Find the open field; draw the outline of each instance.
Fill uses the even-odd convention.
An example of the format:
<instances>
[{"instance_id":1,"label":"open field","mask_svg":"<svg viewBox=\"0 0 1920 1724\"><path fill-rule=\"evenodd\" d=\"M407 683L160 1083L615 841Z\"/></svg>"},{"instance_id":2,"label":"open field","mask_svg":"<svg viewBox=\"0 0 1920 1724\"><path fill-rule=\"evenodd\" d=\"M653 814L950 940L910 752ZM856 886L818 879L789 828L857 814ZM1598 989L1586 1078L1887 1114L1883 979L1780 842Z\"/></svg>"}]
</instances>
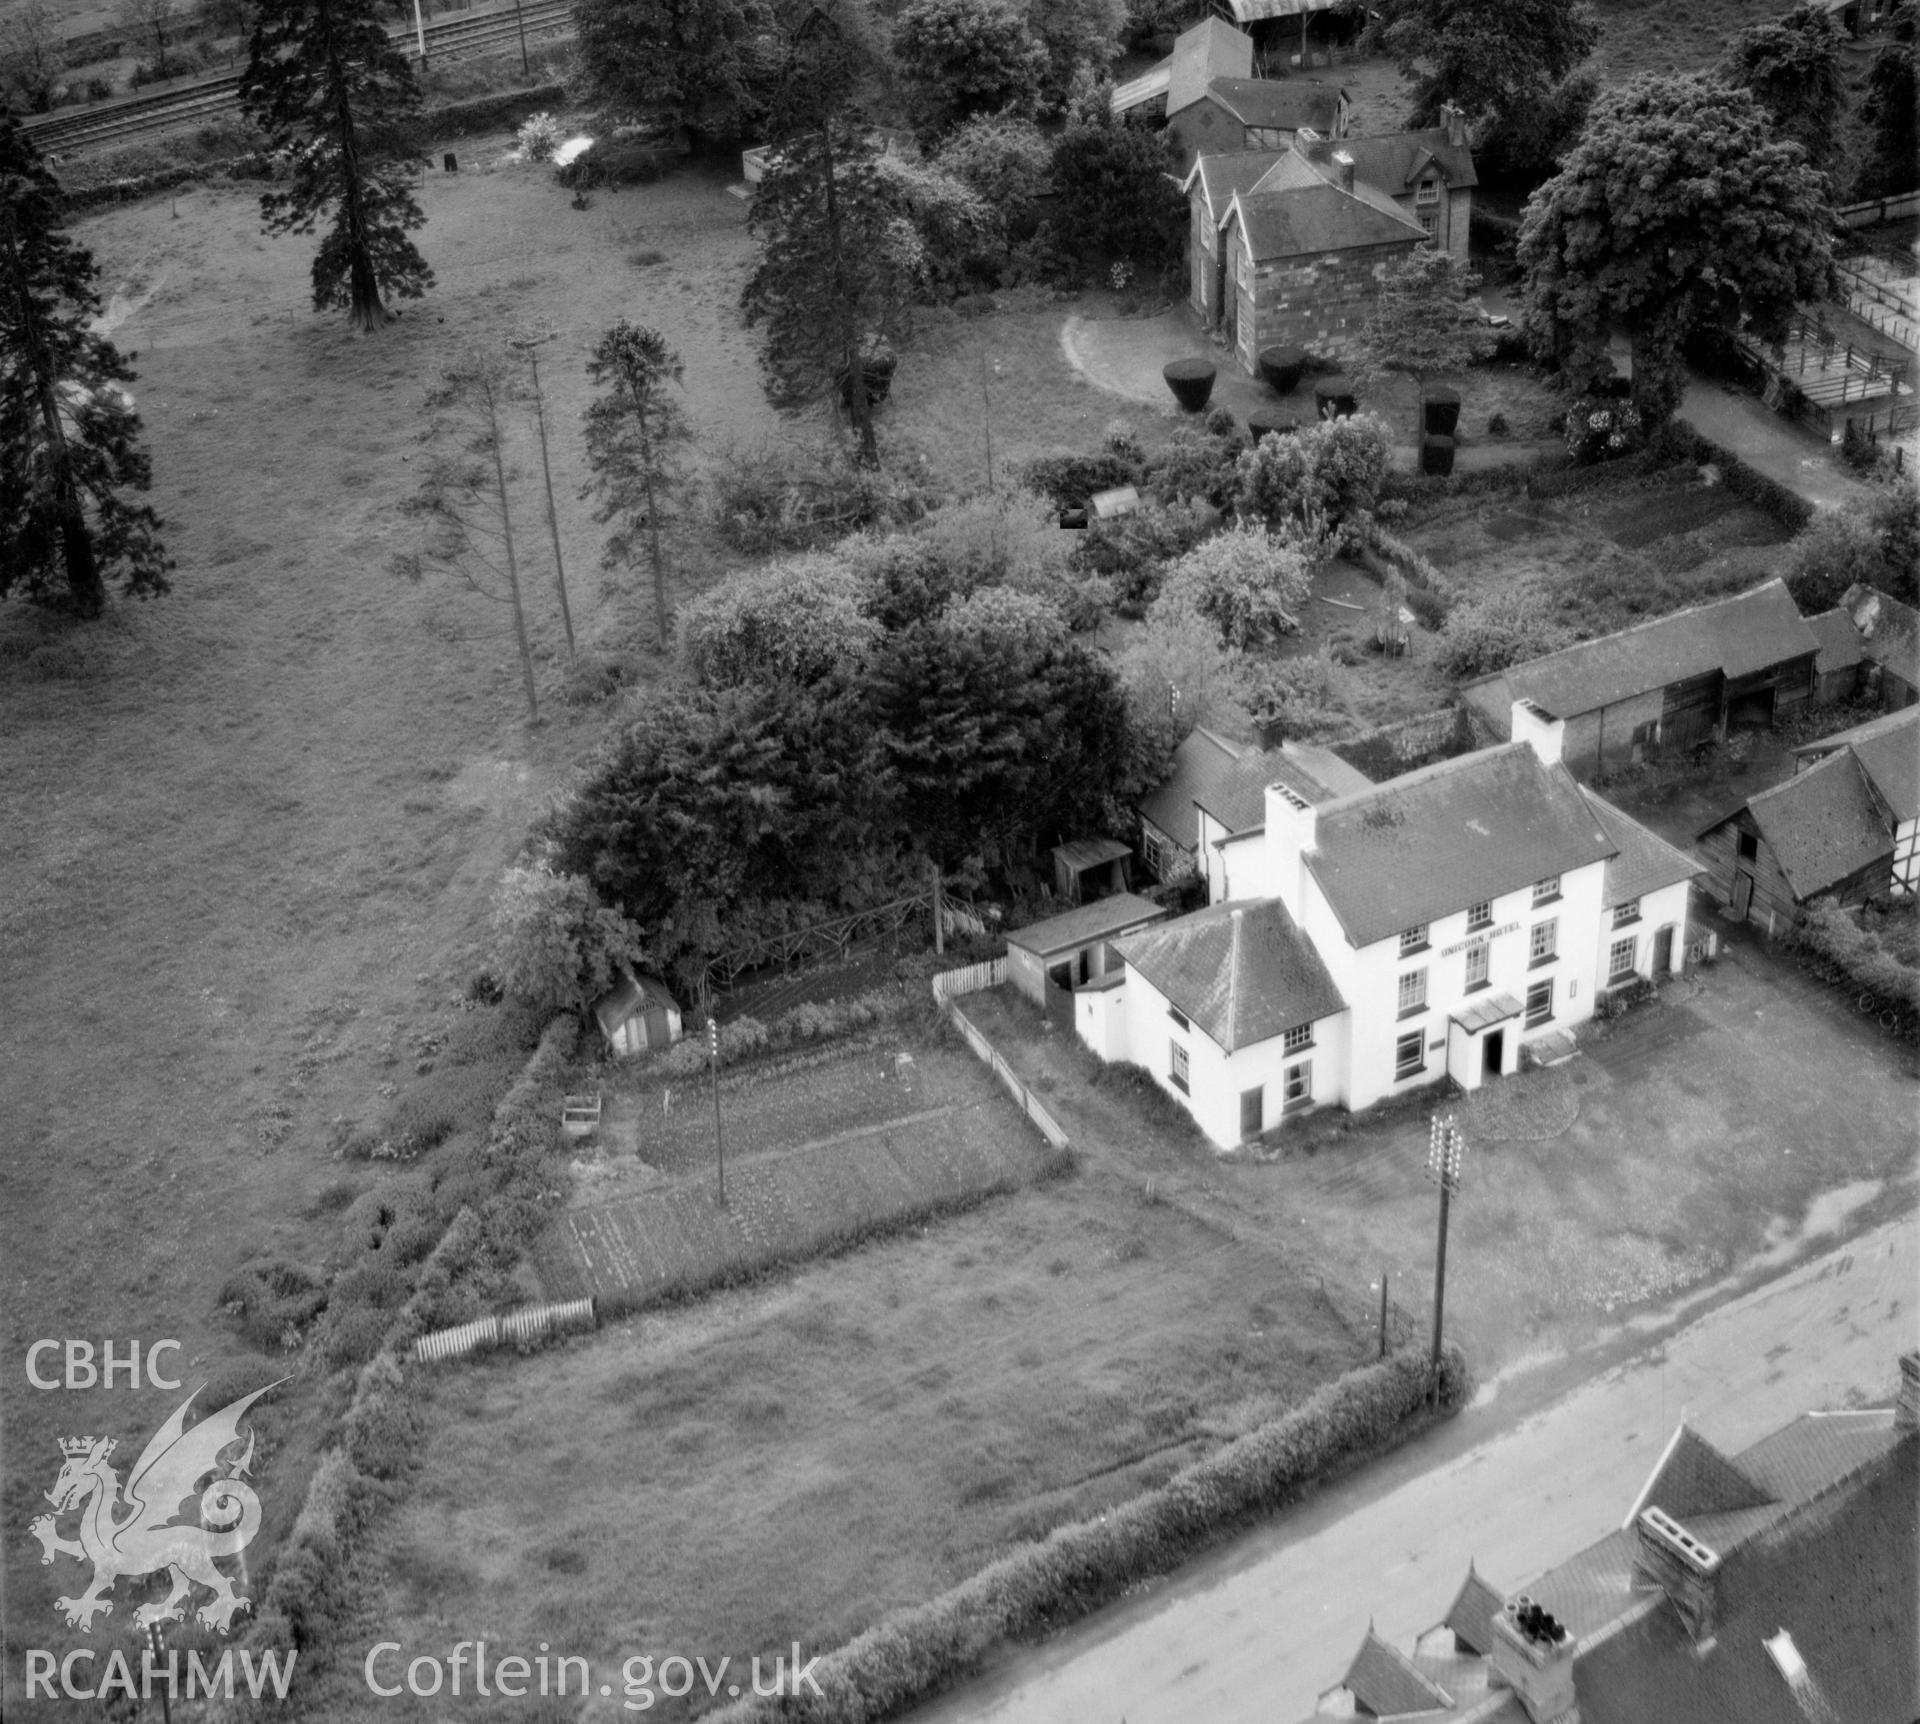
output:
<instances>
[{"instance_id":1,"label":"open field","mask_svg":"<svg viewBox=\"0 0 1920 1724\"><path fill-rule=\"evenodd\" d=\"M1289 1240L1235 1241L1105 1174L1093 1172L994 1201L976 1212L766 1285L607 1327L595 1338L529 1359L458 1368L428 1378L434 1432L410 1496L382 1539L394 1586L380 1637L437 1650L482 1634L503 1651L544 1639L594 1661L594 1681L629 1654L746 1657L792 1644L824 1651L898 1604L930 1596L1015 1542L1125 1498L1359 1360L1370 1344L1320 1299ZM416 1702L393 1700L379 1717L439 1716Z\"/></svg>"},{"instance_id":2,"label":"open field","mask_svg":"<svg viewBox=\"0 0 1920 1724\"><path fill-rule=\"evenodd\" d=\"M679 1114L646 1112L602 1122L608 1149L577 1164L576 1200L545 1234L533 1253L534 1268L549 1299L595 1295L602 1313L708 1287L1031 1183L1072 1165L1011 1107L990 1074L964 1050L922 1044L896 1075L891 1052L838 1059L756 1083L722 1086L719 1124L727 1143L726 1199L718 1201L713 1117L702 1082L681 1085Z\"/></svg>"}]
</instances>

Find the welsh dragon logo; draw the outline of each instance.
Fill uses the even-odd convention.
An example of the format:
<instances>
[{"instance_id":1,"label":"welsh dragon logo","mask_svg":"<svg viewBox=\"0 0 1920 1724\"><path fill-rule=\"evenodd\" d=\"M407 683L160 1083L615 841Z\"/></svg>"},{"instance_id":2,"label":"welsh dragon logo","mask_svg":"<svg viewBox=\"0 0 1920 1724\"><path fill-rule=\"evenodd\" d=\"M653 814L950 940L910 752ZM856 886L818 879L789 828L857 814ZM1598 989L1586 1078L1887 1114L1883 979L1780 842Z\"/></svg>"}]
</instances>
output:
<instances>
[{"instance_id":1,"label":"welsh dragon logo","mask_svg":"<svg viewBox=\"0 0 1920 1724\"><path fill-rule=\"evenodd\" d=\"M90 1633L94 1614L112 1614L111 1593L122 1575L136 1578L165 1571L171 1575L172 1588L165 1600L140 1606L133 1616L138 1629L183 1618L195 1585L216 1595L195 1611L199 1623L225 1634L235 1614L252 1606L214 1562L242 1551L256 1533L262 1516L258 1496L244 1480L253 1462L254 1440L249 1432L244 1453L222 1468L221 1454L239 1441L239 1423L246 1410L276 1384L268 1384L184 1429L185 1414L200 1390L196 1388L148 1441L124 1487L108 1461L116 1443L108 1437L61 1438L64 1461L52 1491L44 1493L54 1512L36 1517L28 1529L42 1544L44 1565L63 1555L94 1564L92 1584L78 1597L60 1597L55 1604L70 1624ZM56 1518L71 1511L79 1514L78 1542L58 1536ZM199 1492L198 1524L178 1520L184 1500Z\"/></svg>"}]
</instances>

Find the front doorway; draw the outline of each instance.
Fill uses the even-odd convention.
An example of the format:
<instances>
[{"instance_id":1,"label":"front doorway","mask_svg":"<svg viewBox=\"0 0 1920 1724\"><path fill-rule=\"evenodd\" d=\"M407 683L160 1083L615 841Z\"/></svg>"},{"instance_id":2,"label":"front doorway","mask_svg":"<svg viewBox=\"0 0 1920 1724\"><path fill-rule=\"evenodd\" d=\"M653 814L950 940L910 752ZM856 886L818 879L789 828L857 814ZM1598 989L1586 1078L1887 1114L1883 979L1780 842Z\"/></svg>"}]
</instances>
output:
<instances>
[{"instance_id":1,"label":"front doorway","mask_svg":"<svg viewBox=\"0 0 1920 1724\"><path fill-rule=\"evenodd\" d=\"M1731 919L1743 922L1747 917L1754 885L1754 877L1743 870L1737 870L1734 877L1730 908Z\"/></svg>"},{"instance_id":2,"label":"front doorway","mask_svg":"<svg viewBox=\"0 0 1920 1724\"><path fill-rule=\"evenodd\" d=\"M1257 1138L1262 1132L1264 1123L1263 1106L1263 1085L1241 1092L1240 1101L1240 1135L1243 1141Z\"/></svg>"},{"instance_id":3,"label":"front doorway","mask_svg":"<svg viewBox=\"0 0 1920 1724\"><path fill-rule=\"evenodd\" d=\"M1504 1028L1491 1030L1483 1037L1483 1080L1501 1076L1504 1068Z\"/></svg>"},{"instance_id":4,"label":"front doorway","mask_svg":"<svg viewBox=\"0 0 1920 1724\"><path fill-rule=\"evenodd\" d=\"M1658 929L1655 938L1651 971L1654 980L1658 980L1670 974L1674 928L1669 925Z\"/></svg>"}]
</instances>

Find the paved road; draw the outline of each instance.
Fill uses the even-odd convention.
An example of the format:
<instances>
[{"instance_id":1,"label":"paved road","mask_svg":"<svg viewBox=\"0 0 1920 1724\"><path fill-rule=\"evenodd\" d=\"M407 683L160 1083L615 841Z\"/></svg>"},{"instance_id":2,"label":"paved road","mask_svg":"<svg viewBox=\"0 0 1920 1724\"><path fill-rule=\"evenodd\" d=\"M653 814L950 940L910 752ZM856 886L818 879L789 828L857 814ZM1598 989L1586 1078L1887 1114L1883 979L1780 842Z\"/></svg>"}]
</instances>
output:
<instances>
[{"instance_id":1,"label":"paved road","mask_svg":"<svg viewBox=\"0 0 1920 1724\"><path fill-rule=\"evenodd\" d=\"M1369 1621L1402 1645L1440 1619L1472 1556L1493 1584L1514 1589L1618 1525L1679 1418L1734 1451L1806 1409L1890 1401L1900 1352L1915 1345L1920 1229L1911 1213L1856 1237L1613 1363L1598 1376L1532 1411L1499 1398L1160 1586L1000 1665L916 1715L921 1724L1224 1724L1284 1721L1310 1714L1318 1692L1337 1682Z\"/></svg>"}]
</instances>

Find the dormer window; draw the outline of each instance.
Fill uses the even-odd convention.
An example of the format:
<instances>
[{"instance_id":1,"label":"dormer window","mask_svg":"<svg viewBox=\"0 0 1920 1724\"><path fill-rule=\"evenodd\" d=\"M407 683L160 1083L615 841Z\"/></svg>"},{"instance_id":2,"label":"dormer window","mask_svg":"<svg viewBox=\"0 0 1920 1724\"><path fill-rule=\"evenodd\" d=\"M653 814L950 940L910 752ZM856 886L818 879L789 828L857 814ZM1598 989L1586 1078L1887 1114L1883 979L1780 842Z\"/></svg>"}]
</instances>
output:
<instances>
[{"instance_id":1,"label":"dormer window","mask_svg":"<svg viewBox=\"0 0 1920 1724\"><path fill-rule=\"evenodd\" d=\"M1421 205L1436 204L1439 200L1439 184L1436 177L1429 175L1422 179L1418 184L1415 195L1416 204Z\"/></svg>"}]
</instances>

